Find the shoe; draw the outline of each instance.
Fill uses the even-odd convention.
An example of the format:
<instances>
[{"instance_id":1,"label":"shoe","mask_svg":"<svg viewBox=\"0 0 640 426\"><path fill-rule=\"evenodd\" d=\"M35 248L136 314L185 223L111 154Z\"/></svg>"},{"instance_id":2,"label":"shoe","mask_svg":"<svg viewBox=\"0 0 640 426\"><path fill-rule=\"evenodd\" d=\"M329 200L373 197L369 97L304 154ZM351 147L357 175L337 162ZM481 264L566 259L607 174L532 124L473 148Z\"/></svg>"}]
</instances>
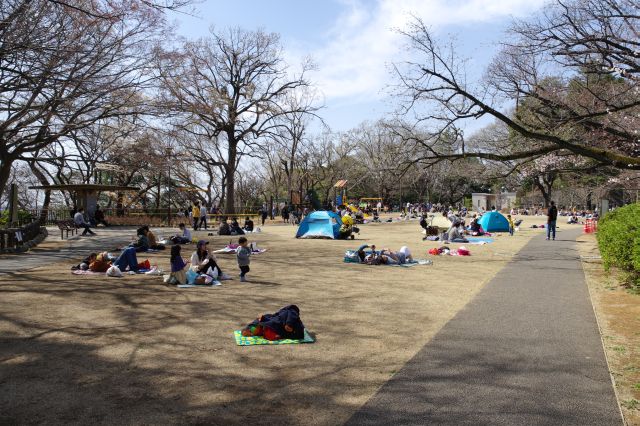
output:
<instances>
[{"instance_id":1,"label":"shoe","mask_svg":"<svg viewBox=\"0 0 640 426\"><path fill-rule=\"evenodd\" d=\"M221 280L232 280L232 277L231 277L225 273L224 273L218 278Z\"/></svg>"},{"instance_id":2,"label":"shoe","mask_svg":"<svg viewBox=\"0 0 640 426\"><path fill-rule=\"evenodd\" d=\"M250 282L244 277L240 277L240 282Z\"/></svg>"},{"instance_id":3,"label":"shoe","mask_svg":"<svg viewBox=\"0 0 640 426\"><path fill-rule=\"evenodd\" d=\"M546 240L549 240L549 237L547 237Z\"/></svg>"}]
</instances>

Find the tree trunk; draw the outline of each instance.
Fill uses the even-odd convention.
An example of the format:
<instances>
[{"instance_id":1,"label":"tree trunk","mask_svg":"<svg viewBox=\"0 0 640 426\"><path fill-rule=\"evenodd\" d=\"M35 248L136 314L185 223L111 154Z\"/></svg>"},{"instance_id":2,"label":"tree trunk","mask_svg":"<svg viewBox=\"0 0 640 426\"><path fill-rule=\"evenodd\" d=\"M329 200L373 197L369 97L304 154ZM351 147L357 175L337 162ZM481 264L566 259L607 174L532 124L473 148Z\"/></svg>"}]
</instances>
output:
<instances>
[{"instance_id":1,"label":"tree trunk","mask_svg":"<svg viewBox=\"0 0 640 426\"><path fill-rule=\"evenodd\" d=\"M13 160L4 158L0 166L0 199L4 192L5 188L7 188L8 181L10 176Z\"/></svg>"},{"instance_id":2,"label":"tree trunk","mask_svg":"<svg viewBox=\"0 0 640 426\"><path fill-rule=\"evenodd\" d=\"M225 214L235 214L235 172L237 157L237 142L233 133L228 133L228 155L226 169L226 193Z\"/></svg>"},{"instance_id":3,"label":"tree trunk","mask_svg":"<svg viewBox=\"0 0 640 426\"><path fill-rule=\"evenodd\" d=\"M50 190L46 190L45 192L45 196L41 211L38 220L41 226L45 226L46 224L47 219L48 215L48 210L50 202L51 197L50 196Z\"/></svg>"}]
</instances>

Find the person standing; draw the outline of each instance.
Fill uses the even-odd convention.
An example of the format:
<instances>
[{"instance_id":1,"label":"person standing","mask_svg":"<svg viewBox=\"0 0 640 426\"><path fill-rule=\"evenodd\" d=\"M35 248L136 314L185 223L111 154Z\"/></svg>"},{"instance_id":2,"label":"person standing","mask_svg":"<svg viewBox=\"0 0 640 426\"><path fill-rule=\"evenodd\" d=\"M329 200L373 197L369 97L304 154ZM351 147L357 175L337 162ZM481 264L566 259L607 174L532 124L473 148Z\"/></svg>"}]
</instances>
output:
<instances>
[{"instance_id":1,"label":"person standing","mask_svg":"<svg viewBox=\"0 0 640 426\"><path fill-rule=\"evenodd\" d=\"M550 236L555 241L556 231L556 223L558 212L557 208L554 201L550 201L550 206L547 212L547 235L546 240L550 240Z\"/></svg>"},{"instance_id":2,"label":"person standing","mask_svg":"<svg viewBox=\"0 0 640 426\"><path fill-rule=\"evenodd\" d=\"M200 228L204 227L205 230L208 229L207 226L207 209L204 203L200 208L200 222L199 226Z\"/></svg>"},{"instance_id":3,"label":"person standing","mask_svg":"<svg viewBox=\"0 0 640 426\"><path fill-rule=\"evenodd\" d=\"M264 226L268 215L268 211L267 207L263 205L263 206L260 211L261 219L262 226Z\"/></svg>"},{"instance_id":4,"label":"person standing","mask_svg":"<svg viewBox=\"0 0 640 426\"><path fill-rule=\"evenodd\" d=\"M240 237L238 241L239 246L237 250L237 259L240 271L240 282L249 282L246 278L246 274L250 271L250 258L252 251L249 246L248 241L246 237Z\"/></svg>"},{"instance_id":5,"label":"person standing","mask_svg":"<svg viewBox=\"0 0 640 426\"><path fill-rule=\"evenodd\" d=\"M192 208L192 220L194 232L198 230L198 226L200 219L200 209L199 204L196 200Z\"/></svg>"}]
</instances>

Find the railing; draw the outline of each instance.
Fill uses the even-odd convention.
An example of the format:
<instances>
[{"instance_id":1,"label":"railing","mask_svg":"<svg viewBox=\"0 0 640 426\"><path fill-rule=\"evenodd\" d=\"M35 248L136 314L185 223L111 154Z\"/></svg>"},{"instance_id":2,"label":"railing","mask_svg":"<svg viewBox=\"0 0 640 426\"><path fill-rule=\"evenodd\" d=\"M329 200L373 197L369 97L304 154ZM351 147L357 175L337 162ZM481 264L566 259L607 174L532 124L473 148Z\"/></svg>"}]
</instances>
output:
<instances>
[{"instance_id":1,"label":"railing","mask_svg":"<svg viewBox=\"0 0 640 426\"><path fill-rule=\"evenodd\" d=\"M25 245L36 238L40 233L40 225L35 222L22 227L0 229L0 252L15 250Z\"/></svg>"}]
</instances>

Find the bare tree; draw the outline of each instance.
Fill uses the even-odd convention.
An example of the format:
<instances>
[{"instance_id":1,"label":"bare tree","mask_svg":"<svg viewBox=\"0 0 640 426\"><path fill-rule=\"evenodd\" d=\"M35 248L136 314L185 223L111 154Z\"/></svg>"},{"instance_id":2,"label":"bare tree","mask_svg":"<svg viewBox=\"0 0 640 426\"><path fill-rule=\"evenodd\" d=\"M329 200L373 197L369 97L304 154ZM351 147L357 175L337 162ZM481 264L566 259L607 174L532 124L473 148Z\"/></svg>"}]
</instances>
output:
<instances>
[{"instance_id":1,"label":"bare tree","mask_svg":"<svg viewBox=\"0 0 640 426\"><path fill-rule=\"evenodd\" d=\"M73 132L110 117L127 115L136 108L139 92L144 89L147 77L149 45L163 26L162 13L147 10L129 11L123 19L113 20L95 18L68 6L43 0L33 1L7 0L0 4L0 194L4 190L13 163L58 141Z\"/></svg>"},{"instance_id":2,"label":"bare tree","mask_svg":"<svg viewBox=\"0 0 640 426\"><path fill-rule=\"evenodd\" d=\"M555 1L536 20L515 23L501 52L487 71L485 81L474 85L467 78L463 61L455 57L453 45L446 49L440 47L422 21L416 18L405 34L411 51L420 59L395 66L399 78L398 93L404 97L403 110L406 122L397 128L400 135L423 146L422 160L434 162L444 159L456 159L471 156L494 161L513 161L561 151L590 159L602 165L631 170L640 170L640 143L635 133L640 123L640 78L639 32L640 18L640 4L631 0L572 0L565 2ZM484 116L491 116L528 141L526 146L514 146L505 139L504 150L478 149L467 145L462 131L463 123ZM454 136L445 152L438 145L443 135ZM521 116L519 106L528 101L527 117Z\"/></svg>"},{"instance_id":3,"label":"bare tree","mask_svg":"<svg viewBox=\"0 0 640 426\"><path fill-rule=\"evenodd\" d=\"M243 155L257 155L256 149L262 137L272 132L279 125L277 118L294 113L299 109L288 109L284 101L286 96L309 85L303 76L309 65L304 63L300 75L291 75L283 60L279 36L258 31L247 31L236 28L222 33L212 29L210 38L184 43L182 51L162 53L159 57L159 71L163 84L162 105L182 114L182 122L178 124L192 129L210 138L211 149L224 142L226 178L226 213L233 213L235 197L235 176L238 165Z\"/></svg>"}]
</instances>

